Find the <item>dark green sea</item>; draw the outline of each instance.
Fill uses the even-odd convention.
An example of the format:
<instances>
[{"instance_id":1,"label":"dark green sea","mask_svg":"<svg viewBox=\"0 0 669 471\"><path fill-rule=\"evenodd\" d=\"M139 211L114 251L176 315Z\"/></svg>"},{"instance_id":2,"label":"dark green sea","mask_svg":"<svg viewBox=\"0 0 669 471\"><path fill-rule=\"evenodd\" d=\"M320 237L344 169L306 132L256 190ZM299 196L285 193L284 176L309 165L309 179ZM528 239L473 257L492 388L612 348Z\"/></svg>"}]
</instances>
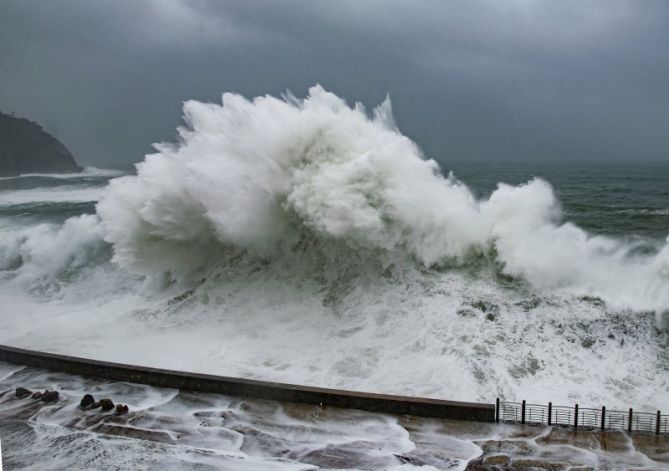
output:
<instances>
[{"instance_id":1,"label":"dark green sea","mask_svg":"<svg viewBox=\"0 0 669 471\"><path fill-rule=\"evenodd\" d=\"M665 239L669 234L669 156L666 163L646 163L627 162L623 163L595 162L451 162L445 166L454 171L457 177L473 188L479 197L488 196L500 182L516 185L524 183L534 177L542 178L551 183L563 207L564 218L595 234L607 234L625 237L644 237Z\"/></svg>"}]
</instances>

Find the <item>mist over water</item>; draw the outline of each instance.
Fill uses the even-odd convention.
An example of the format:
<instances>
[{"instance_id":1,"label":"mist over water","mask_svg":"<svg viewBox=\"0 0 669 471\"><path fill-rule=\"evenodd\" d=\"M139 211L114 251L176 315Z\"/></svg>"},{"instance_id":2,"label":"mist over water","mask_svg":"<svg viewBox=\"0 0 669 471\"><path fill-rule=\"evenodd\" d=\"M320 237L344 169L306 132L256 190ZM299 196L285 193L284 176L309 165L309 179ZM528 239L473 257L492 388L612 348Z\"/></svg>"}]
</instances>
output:
<instances>
[{"instance_id":1,"label":"mist over water","mask_svg":"<svg viewBox=\"0 0 669 471\"><path fill-rule=\"evenodd\" d=\"M568 290L578 294L598 296L620 308L659 310L669 308L669 251L665 245L651 256L631 256L635 245L592 235L563 220L559 204L549 183L537 178L517 187L500 183L487 200L477 200L469 189L452 175L444 179L436 162L424 159L416 145L395 129L388 101L375 110L371 120L360 106L350 108L336 96L315 86L305 101L262 97L250 102L236 95L224 94L222 106L188 101L184 110L188 127L180 130L181 143L161 146L138 167L138 175L114 180L98 205L105 240L114 246L114 260L122 267L150 275L162 270L177 278L200 268L194 266L210 258L211 250L244 251L246 256L269 258L295 252L316 251L324 244L332 244L339 260L362 254L380 257L381 264L417 262L425 267L464 266L483 256L494 259L503 274L520 278L540 290Z\"/></svg>"},{"instance_id":2,"label":"mist over water","mask_svg":"<svg viewBox=\"0 0 669 471\"><path fill-rule=\"evenodd\" d=\"M117 177L93 172L81 177L28 176L0 182L0 300L17 314L1 319L1 342L127 362L355 389L490 401L497 397L624 407L667 408L668 378L664 317L669 307L669 259L666 181L658 184L666 196L634 197L649 191L641 176L622 182L630 202L651 202L645 206L602 207L603 198L585 181L560 180L560 192L567 191L568 203L560 200L549 178L532 178L510 167L502 168L499 176L470 164L454 174L427 157L394 124L389 100L370 113L316 86L305 99L224 95L222 104L186 102L178 143L156 145L157 152L138 164L136 174ZM489 179L470 189L467 177ZM607 171L590 181L606 183Z\"/></svg>"}]
</instances>

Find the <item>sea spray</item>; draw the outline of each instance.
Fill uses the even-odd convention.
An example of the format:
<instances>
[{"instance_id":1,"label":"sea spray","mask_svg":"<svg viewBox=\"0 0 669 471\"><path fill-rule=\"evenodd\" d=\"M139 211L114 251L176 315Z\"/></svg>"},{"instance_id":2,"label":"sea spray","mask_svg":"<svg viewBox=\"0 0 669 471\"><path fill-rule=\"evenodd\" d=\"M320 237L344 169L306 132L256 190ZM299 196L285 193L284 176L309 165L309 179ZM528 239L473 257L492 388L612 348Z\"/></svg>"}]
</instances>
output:
<instances>
[{"instance_id":1,"label":"sea spray","mask_svg":"<svg viewBox=\"0 0 669 471\"><path fill-rule=\"evenodd\" d=\"M52 188L53 202L44 202L45 176L8 180L14 190L0 191L0 304L11 315L0 316L0 342L121 362L298 383L453 399L489 401L496 397L645 409L668 408L667 349L657 327L667 306L668 250L666 240L623 238L590 233L569 222L550 183L535 177L518 186L501 184L483 198L475 197L469 187L431 161L393 124L389 101L371 115L316 87L306 99L261 97L252 101L226 93L222 105L190 102L185 105L186 124L176 144L162 144L137 167L137 174L114 179L102 194L75 176ZM76 205L100 197L97 213L44 223L43 214L69 214ZM20 204L1 205L34 178L34 189L19 194Z\"/></svg>"},{"instance_id":2,"label":"sea spray","mask_svg":"<svg viewBox=\"0 0 669 471\"><path fill-rule=\"evenodd\" d=\"M398 253L404 262L436 267L467 264L471 257L493 254L503 273L523 279L540 292L564 291L576 295L598 296L617 309L662 311L669 308L669 251L666 246L654 255L634 255L634 245L603 236L593 236L562 219L560 206L550 185L539 178L519 186L500 184L487 200L477 200L469 189L452 175L444 177L436 161L425 159L417 146L395 128L388 99L370 117L361 105L350 107L343 100L319 87L313 87L305 100L260 97L250 101L238 95L225 93L222 105L188 101L184 107L186 127L179 129L179 143L157 145L158 152L137 165L137 175L113 180L97 206L105 240L114 246L114 260L124 268L148 275L167 271L177 278L196 273L220 251L243 251L246 256L272 258L278 253L303 250L300 242L310 236L320 242L335 240L343 258L363 251Z\"/></svg>"}]
</instances>

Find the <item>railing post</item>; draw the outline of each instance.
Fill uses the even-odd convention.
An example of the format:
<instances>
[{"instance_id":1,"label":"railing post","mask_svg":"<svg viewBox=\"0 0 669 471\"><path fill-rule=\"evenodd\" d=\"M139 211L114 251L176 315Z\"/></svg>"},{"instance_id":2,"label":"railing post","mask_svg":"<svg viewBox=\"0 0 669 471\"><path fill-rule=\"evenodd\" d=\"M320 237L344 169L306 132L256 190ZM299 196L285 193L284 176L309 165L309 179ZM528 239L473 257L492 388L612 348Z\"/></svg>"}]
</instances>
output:
<instances>
[{"instance_id":1,"label":"railing post","mask_svg":"<svg viewBox=\"0 0 669 471\"><path fill-rule=\"evenodd\" d=\"M628 424L628 433L631 433L632 431L633 412L633 409L631 408L629 409Z\"/></svg>"},{"instance_id":2,"label":"railing post","mask_svg":"<svg viewBox=\"0 0 669 471\"><path fill-rule=\"evenodd\" d=\"M658 436L660 434L660 430L661 414L660 410L658 410L656 416L656 428L655 432Z\"/></svg>"},{"instance_id":3,"label":"railing post","mask_svg":"<svg viewBox=\"0 0 669 471\"><path fill-rule=\"evenodd\" d=\"M578 412L579 408L578 404L575 404L574 422L574 428L577 428L578 426Z\"/></svg>"},{"instance_id":4,"label":"railing post","mask_svg":"<svg viewBox=\"0 0 669 471\"><path fill-rule=\"evenodd\" d=\"M497 398L496 399L496 405L495 422L498 423L499 423L500 415L500 401L499 397Z\"/></svg>"},{"instance_id":5,"label":"railing post","mask_svg":"<svg viewBox=\"0 0 669 471\"><path fill-rule=\"evenodd\" d=\"M521 424L525 424L526 403L526 401L524 400L522 401L521 412Z\"/></svg>"},{"instance_id":6,"label":"railing post","mask_svg":"<svg viewBox=\"0 0 669 471\"><path fill-rule=\"evenodd\" d=\"M548 416L547 425L549 425L550 427L552 420L552 402L549 402L548 405Z\"/></svg>"},{"instance_id":7,"label":"railing post","mask_svg":"<svg viewBox=\"0 0 669 471\"><path fill-rule=\"evenodd\" d=\"M606 410L605 406L602 406L601 417L601 430L605 430L605 416Z\"/></svg>"}]
</instances>

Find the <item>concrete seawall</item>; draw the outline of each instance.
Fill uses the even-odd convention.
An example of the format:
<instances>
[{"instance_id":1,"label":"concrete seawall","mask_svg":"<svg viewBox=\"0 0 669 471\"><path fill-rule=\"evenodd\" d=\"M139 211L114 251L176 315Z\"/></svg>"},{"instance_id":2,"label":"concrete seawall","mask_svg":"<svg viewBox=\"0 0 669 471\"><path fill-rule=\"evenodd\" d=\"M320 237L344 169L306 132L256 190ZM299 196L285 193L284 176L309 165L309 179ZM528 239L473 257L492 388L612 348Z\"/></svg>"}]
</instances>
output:
<instances>
[{"instance_id":1,"label":"concrete seawall","mask_svg":"<svg viewBox=\"0 0 669 471\"><path fill-rule=\"evenodd\" d=\"M486 422L495 422L495 404L473 403L360 392L245 379L169 370L108 362L35 351L0 345L0 361L29 366L112 380L144 384L161 387L223 394L226 395L356 409L389 414L406 414L420 416Z\"/></svg>"}]
</instances>

